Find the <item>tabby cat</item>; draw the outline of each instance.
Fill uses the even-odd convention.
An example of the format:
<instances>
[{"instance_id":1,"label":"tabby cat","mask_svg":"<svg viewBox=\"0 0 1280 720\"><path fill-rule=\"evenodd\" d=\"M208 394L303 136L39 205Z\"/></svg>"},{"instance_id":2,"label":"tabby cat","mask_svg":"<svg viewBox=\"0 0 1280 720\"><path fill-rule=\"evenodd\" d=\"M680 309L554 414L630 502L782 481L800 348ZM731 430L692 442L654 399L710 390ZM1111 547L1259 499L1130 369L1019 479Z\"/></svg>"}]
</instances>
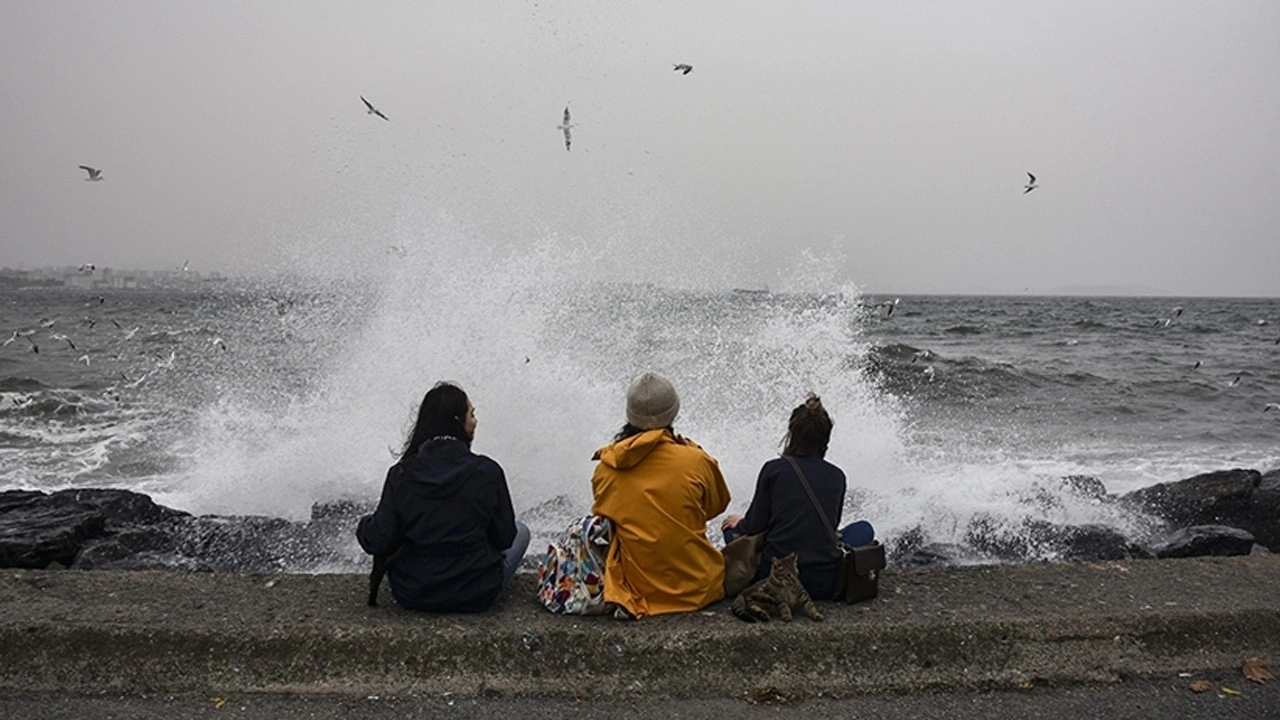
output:
<instances>
[{"instance_id":1,"label":"tabby cat","mask_svg":"<svg viewBox=\"0 0 1280 720\"><path fill-rule=\"evenodd\" d=\"M732 603L731 610L738 618L750 622L770 620L770 611L775 610L784 622L792 621L792 607L798 605L811 620L821 622L824 618L799 580L797 553L793 552L786 556L778 557L773 560L768 577L746 588Z\"/></svg>"}]
</instances>

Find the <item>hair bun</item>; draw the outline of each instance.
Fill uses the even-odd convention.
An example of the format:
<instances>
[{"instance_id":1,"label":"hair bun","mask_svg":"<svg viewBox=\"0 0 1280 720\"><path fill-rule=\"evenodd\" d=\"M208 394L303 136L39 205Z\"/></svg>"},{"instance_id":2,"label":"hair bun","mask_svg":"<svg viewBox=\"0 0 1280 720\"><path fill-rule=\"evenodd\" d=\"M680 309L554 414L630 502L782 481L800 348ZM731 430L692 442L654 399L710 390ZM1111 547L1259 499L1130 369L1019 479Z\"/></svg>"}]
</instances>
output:
<instances>
[{"instance_id":1,"label":"hair bun","mask_svg":"<svg viewBox=\"0 0 1280 720\"><path fill-rule=\"evenodd\" d=\"M813 412L823 409L821 399L814 393L810 392L805 399L805 406L808 411Z\"/></svg>"}]
</instances>

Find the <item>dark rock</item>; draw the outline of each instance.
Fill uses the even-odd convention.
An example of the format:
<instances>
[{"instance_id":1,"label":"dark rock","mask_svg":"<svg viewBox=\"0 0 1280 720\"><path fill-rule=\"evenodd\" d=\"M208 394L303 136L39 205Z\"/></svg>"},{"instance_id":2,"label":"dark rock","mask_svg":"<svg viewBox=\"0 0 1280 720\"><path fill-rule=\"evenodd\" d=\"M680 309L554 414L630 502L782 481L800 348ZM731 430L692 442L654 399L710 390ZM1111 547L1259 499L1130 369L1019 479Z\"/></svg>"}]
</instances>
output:
<instances>
[{"instance_id":1,"label":"dark rock","mask_svg":"<svg viewBox=\"0 0 1280 720\"><path fill-rule=\"evenodd\" d=\"M53 563L66 567L73 566L85 546L121 531L162 523L178 521L189 516L185 513L158 505L146 495L118 489L79 489L59 491L49 494L27 491L0 492L0 567L46 568Z\"/></svg>"},{"instance_id":2,"label":"dark rock","mask_svg":"<svg viewBox=\"0 0 1280 720\"><path fill-rule=\"evenodd\" d=\"M1271 555L1272 553L1269 549L1262 545L1255 543L1250 550L1249 555Z\"/></svg>"},{"instance_id":3,"label":"dark rock","mask_svg":"<svg viewBox=\"0 0 1280 720\"><path fill-rule=\"evenodd\" d=\"M893 538L885 539L886 552L889 565L900 565L907 564L905 560L918 550L925 546L926 540L923 530L920 526L916 526Z\"/></svg>"},{"instance_id":4,"label":"dark rock","mask_svg":"<svg viewBox=\"0 0 1280 720\"><path fill-rule=\"evenodd\" d=\"M905 555L901 555L894 565L908 567L918 567L934 565L954 565L979 563L989 560L973 553L968 549L960 545L951 543L929 543L916 548Z\"/></svg>"},{"instance_id":5,"label":"dark rock","mask_svg":"<svg viewBox=\"0 0 1280 720\"><path fill-rule=\"evenodd\" d=\"M373 513L376 508L376 504L363 500L348 498L315 502L311 507L310 519L314 522L319 521L338 523L349 523L353 528L360 518Z\"/></svg>"},{"instance_id":6,"label":"dark rock","mask_svg":"<svg viewBox=\"0 0 1280 720\"><path fill-rule=\"evenodd\" d=\"M183 522L168 522L152 526L136 526L124 529L101 538L86 542L71 567L75 569L118 569L115 564L119 561L141 553L161 552L175 547L177 535L183 531Z\"/></svg>"},{"instance_id":7,"label":"dark rock","mask_svg":"<svg viewBox=\"0 0 1280 720\"><path fill-rule=\"evenodd\" d=\"M1255 544L1253 535L1241 529L1217 525L1200 525L1181 529L1171 534L1153 548L1157 558L1167 558L1248 555Z\"/></svg>"},{"instance_id":8,"label":"dark rock","mask_svg":"<svg viewBox=\"0 0 1280 720\"><path fill-rule=\"evenodd\" d=\"M152 551L144 551L139 553L131 555L102 564L94 569L121 571L168 570L191 572L212 572L213 568L208 564L201 561L178 554Z\"/></svg>"},{"instance_id":9,"label":"dark rock","mask_svg":"<svg viewBox=\"0 0 1280 720\"><path fill-rule=\"evenodd\" d=\"M51 502L62 503L73 507L89 509L103 516L108 528L115 527L151 524L191 516L187 513L156 504L149 496L121 489L76 489L55 492L50 495Z\"/></svg>"},{"instance_id":10,"label":"dark rock","mask_svg":"<svg viewBox=\"0 0 1280 720\"><path fill-rule=\"evenodd\" d=\"M1058 525L1046 522L1037 524L1039 529L1035 533L1041 539L1040 544L1045 554L1069 561L1090 561L1136 559L1152 559L1153 554L1128 538L1114 528L1099 524L1071 525Z\"/></svg>"},{"instance_id":11,"label":"dark rock","mask_svg":"<svg viewBox=\"0 0 1280 720\"><path fill-rule=\"evenodd\" d=\"M1261 475L1256 470L1234 469L1203 474L1175 482L1157 484L1131 492L1121 497L1122 502L1157 515L1175 526L1184 526L1206 524L1221 524L1223 520L1237 517L1248 511L1253 493L1260 483Z\"/></svg>"},{"instance_id":12,"label":"dark rock","mask_svg":"<svg viewBox=\"0 0 1280 720\"><path fill-rule=\"evenodd\" d=\"M102 514L56 500L42 493L34 495L23 494L23 503L14 502L14 497L7 497L5 505L7 509L0 513L0 567L43 569L55 563L65 567L72 565L84 541L103 534L106 518Z\"/></svg>"},{"instance_id":13,"label":"dark rock","mask_svg":"<svg viewBox=\"0 0 1280 720\"><path fill-rule=\"evenodd\" d=\"M1235 469L1201 475L1177 482L1154 485L1121 496L1122 502L1158 516L1174 528L1202 525L1222 525L1242 529L1254 535L1257 542L1273 550L1280 549L1280 471L1270 471L1265 477L1254 470Z\"/></svg>"},{"instance_id":14,"label":"dark rock","mask_svg":"<svg viewBox=\"0 0 1280 720\"><path fill-rule=\"evenodd\" d=\"M989 516L978 516L973 519L966 531L965 539L974 549L1006 562L1024 562L1032 560L1053 560L1086 561L1132 559L1150 559L1152 554L1114 528L1099 524L1067 525L1041 520L1025 520L1015 525L1000 522Z\"/></svg>"},{"instance_id":15,"label":"dark rock","mask_svg":"<svg viewBox=\"0 0 1280 720\"><path fill-rule=\"evenodd\" d=\"M1063 489L1081 497L1100 500L1106 497L1108 491L1102 481L1095 477L1083 475L1070 475L1060 478Z\"/></svg>"}]
</instances>

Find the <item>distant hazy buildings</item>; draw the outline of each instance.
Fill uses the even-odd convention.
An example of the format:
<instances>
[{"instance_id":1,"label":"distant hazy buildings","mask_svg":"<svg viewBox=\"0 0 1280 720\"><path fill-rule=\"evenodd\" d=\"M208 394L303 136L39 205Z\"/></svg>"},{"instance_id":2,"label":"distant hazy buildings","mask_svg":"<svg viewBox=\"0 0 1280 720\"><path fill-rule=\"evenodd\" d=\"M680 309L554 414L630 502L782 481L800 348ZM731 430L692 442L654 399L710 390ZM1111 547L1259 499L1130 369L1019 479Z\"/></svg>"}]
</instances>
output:
<instances>
[{"instance_id":1,"label":"distant hazy buildings","mask_svg":"<svg viewBox=\"0 0 1280 720\"><path fill-rule=\"evenodd\" d=\"M128 290L164 288L173 289L192 289L225 282L226 278L219 272L204 274L197 271L176 269L170 270L139 270L121 271L105 267L82 272L75 266L45 267L28 271L5 267L0 269L0 287L64 287L88 290Z\"/></svg>"}]
</instances>

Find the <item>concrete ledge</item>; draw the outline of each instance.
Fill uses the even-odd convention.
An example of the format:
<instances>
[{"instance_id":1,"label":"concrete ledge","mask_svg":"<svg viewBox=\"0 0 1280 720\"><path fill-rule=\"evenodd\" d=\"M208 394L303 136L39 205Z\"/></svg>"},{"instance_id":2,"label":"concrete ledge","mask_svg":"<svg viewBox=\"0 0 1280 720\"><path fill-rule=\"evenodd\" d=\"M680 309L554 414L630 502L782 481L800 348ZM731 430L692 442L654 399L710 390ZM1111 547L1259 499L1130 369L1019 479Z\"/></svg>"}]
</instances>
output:
<instances>
[{"instance_id":1,"label":"concrete ledge","mask_svg":"<svg viewBox=\"0 0 1280 720\"><path fill-rule=\"evenodd\" d=\"M160 693L241 692L543 696L603 695L731 697L767 690L791 694L846 694L942 687L1004 687L1118 680L1127 676L1168 676L1176 672L1233 669L1251 655L1280 661L1280 556L894 570L884 573L878 600L854 606L822 604L828 620L752 625L734 619L723 602L701 613L622 622L608 618L554 617L533 600L533 579L524 575L493 611L482 615L425 615L399 610L384 588L381 608L366 608L364 576L227 575L154 572L0 571L0 692Z\"/></svg>"}]
</instances>

